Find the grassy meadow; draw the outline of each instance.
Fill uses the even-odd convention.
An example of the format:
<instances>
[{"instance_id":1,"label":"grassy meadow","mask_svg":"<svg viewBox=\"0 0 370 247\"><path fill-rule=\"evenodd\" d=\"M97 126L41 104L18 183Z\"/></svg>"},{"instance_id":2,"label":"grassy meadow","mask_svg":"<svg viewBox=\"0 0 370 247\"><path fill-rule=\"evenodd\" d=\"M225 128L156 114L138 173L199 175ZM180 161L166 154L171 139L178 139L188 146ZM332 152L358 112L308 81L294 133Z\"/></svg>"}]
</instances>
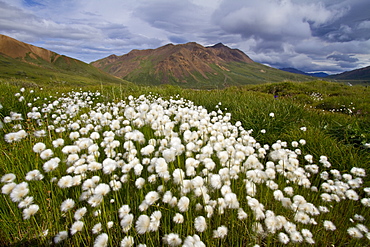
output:
<instances>
[{"instance_id":1,"label":"grassy meadow","mask_svg":"<svg viewBox=\"0 0 370 247\"><path fill-rule=\"evenodd\" d=\"M370 182L368 177L370 158L370 89L363 86L353 86L323 81L274 83L227 88L220 90L196 90L170 86L149 87L132 85L111 86L101 85L78 88L68 87L38 86L27 81L5 80L0 82L0 114L1 126L0 185L2 191L0 201L0 246L252 246L370 246Z\"/></svg>"},{"instance_id":2,"label":"grassy meadow","mask_svg":"<svg viewBox=\"0 0 370 247\"><path fill-rule=\"evenodd\" d=\"M284 80L301 81L308 81L312 79L308 76L284 72L278 69L273 68L257 63L247 63L231 62L223 67L214 64L210 65L213 72L202 74L198 72L193 72L189 75L178 78L178 76L169 74L167 79L170 84L175 86L180 84L182 88L209 90L212 89L222 89L226 87L261 84L268 82L279 82ZM158 86L163 84L163 75L152 73L156 70L154 66L150 61L142 60L140 63L140 68L134 71L127 76L122 78L128 81L144 86L150 86L154 85ZM104 71L108 71L109 68L103 68Z\"/></svg>"}]
</instances>

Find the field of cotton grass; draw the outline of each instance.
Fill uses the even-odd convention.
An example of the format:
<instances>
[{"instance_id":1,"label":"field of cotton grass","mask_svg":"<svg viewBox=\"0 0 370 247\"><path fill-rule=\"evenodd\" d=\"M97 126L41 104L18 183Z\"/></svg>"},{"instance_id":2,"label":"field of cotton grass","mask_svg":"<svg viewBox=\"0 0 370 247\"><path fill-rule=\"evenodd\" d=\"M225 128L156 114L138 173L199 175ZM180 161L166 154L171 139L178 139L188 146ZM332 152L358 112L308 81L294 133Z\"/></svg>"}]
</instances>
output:
<instances>
[{"instance_id":1,"label":"field of cotton grass","mask_svg":"<svg viewBox=\"0 0 370 247\"><path fill-rule=\"evenodd\" d=\"M318 112L290 102L254 93L223 91L182 91L176 88L132 91L120 88L92 90L78 89L47 92L39 88L15 88L8 85L6 100L1 101L1 125L2 131L0 167L1 187L0 244L18 246L46 245L67 246L297 246L366 246L370 244L369 222L370 186L367 175L369 162L366 145L360 148L339 141L325 132L331 125L349 117L330 112Z\"/></svg>"}]
</instances>

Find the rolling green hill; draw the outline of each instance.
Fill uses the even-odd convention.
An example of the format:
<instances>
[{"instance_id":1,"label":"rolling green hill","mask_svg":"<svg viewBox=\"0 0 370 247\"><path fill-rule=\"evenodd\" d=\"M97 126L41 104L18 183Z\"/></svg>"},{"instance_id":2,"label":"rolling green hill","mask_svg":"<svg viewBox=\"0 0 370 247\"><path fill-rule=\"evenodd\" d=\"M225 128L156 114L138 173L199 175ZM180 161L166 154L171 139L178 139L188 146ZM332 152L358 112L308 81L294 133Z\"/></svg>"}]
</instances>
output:
<instances>
[{"instance_id":1,"label":"rolling green hill","mask_svg":"<svg viewBox=\"0 0 370 247\"><path fill-rule=\"evenodd\" d=\"M328 78L338 80L343 80L349 82L356 83L360 83L369 84L370 82L370 66L368 66L366 67L350 71L344 72L339 74L328 76Z\"/></svg>"},{"instance_id":2,"label":"rolling green hill","mask_svg":"<svg viewBox=\"0 0 370 247\"><path fill-rule=\"evenodd\" d=\"M100 84L100 83L109 84L114 84L129 83L102 71L90 65L78 60L52 52L48 50L30 45L0 34L0 78L7 80L22 80L31 81L41 85L73 85L78 86Z\"/></svg>"}]
</instances>

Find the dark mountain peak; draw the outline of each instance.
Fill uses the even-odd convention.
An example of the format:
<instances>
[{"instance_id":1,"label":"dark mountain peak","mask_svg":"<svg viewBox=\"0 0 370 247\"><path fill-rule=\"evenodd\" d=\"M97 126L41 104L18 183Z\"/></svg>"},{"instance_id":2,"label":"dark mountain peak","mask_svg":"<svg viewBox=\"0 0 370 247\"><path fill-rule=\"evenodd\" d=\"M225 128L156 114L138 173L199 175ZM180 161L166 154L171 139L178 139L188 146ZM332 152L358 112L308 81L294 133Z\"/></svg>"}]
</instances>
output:
<instances>
[{"instance_id":1,"label":"dark mountain peak","mask_svg":"<svg viewBox=\"0 0 370 247\"><path fill-rule=\"evenodd\" d=\"M216 45L209 47L206 48L211 49L219 56L219 57L228 62L240 62L251 63L254 61L248 57L245 53L238 49L232 49L225 45L221 43L217 43Z\"/></svg>"},{"instance_id":2,"label":"dark mountain peak","mask_svg":"<svg viewBox=\"0 0 370 247\"><path fill-rule=\"evenodd\" d=\"M169 43L163 46L162 47L164 48L176 46L172 43Z\"/></svg>"},{"instance_id":3,"label":"dark mountain peak","mask_svg":"<svg viewBox=\"0 0 370 247\"><path fill-rule=\"evenodd\" d=\"M209 47L212 48L221 48L225 47L229 48L222 43L220 42L212 46Z\"/></svg>"}]
</instances>

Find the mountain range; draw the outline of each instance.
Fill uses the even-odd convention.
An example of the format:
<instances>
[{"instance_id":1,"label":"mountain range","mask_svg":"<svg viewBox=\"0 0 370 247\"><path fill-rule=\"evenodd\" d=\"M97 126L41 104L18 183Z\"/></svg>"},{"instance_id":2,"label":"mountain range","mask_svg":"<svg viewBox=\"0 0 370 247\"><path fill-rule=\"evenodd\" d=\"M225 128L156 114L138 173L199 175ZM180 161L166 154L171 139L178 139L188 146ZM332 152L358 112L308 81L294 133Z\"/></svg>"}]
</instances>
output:
<instances>
[{"instance_id":1,"label":"mountain range","mask_svg":"<svg viewBox=\"0 0 370 247\"><path fill-rule=\"evenodd\" d=\"M337 74L330 75L326 73L322 72L312 73L307 73L297 69L293 68L281 68L280 70L286 71L287 72L306 75L316 77L324 78L330 80L348 81L354 83L369 83L370 81L370 66L369 66L362 68L344 72Z\"/></svg>"},{"instance_id":2,"label":"mountain range","mask_svg":"<svg viewBox=\"0 0 370 247\"><path fill-rule=\"evenodd\" d=\"M0 78L7 79L25 79L41 84L82 86L88 84L92 85L101 84L128 84L132 83L151 86L165 84L176 85L188 88L211 89L250 84L256 84L269 82L294 81L306 81L313 80L312 74L300 73L289 68L289 72L269 67L254 61L239 49L232 49L220 43L212 46L205 47L194 42L179 45L169 44L155 49L135 50L123 55L111 55L88 64L73 58L55 53L46 49L24 43L4 35L0 35ZM325 77L333 80L358 80L358 82L370 82L370 67Z\"/></svg>"},{"instance_id":3,"label":"mountain range","mask_svg":"<svg viewBox=\"0 0 370 247\"><path fill-rule=\"evenodd\" d=\"M114 55L109 56L91 63L94 66L106 72L129 81L139 84L148 85L170 84L193 88L222 88L227 86L251 84L289 80L298 81L313 80L307 76L289 73L273 68L255 62L244 53L237 49L232 49L220 43L213 46L205 47L194 42L176 45L170 44L165 45L156 49L138 50L133 50L126 54L118 56Z\"/></svg>"}]
</instances>

